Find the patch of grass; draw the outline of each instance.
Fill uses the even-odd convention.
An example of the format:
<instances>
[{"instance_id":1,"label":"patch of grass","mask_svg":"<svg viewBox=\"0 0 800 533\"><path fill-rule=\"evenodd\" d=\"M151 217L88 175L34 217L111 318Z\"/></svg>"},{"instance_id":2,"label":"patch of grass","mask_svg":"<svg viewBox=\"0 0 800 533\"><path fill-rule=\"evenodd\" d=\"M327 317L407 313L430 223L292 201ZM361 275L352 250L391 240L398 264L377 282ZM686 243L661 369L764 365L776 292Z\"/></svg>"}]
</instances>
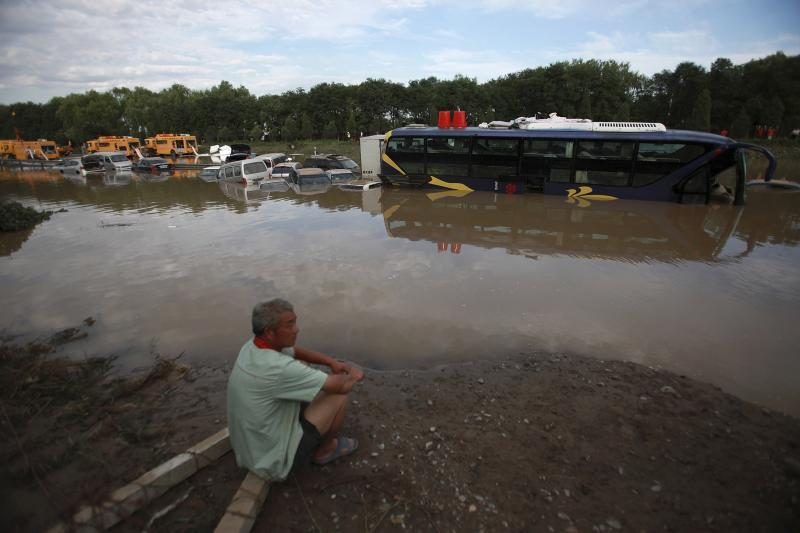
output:
<instances>
[{"instance_id":1,"label":"patch of grass","mask_svg":"<svg viewBox=\"0 0 800 533\"><path fill-rule=\"evenodd\" d=\"M0 202L0 231L7 232L29 229L35 226L41 222L50 218L52 211L39 212L34 209L13 201L11 202Z\"/></svg>"}]
</instances>

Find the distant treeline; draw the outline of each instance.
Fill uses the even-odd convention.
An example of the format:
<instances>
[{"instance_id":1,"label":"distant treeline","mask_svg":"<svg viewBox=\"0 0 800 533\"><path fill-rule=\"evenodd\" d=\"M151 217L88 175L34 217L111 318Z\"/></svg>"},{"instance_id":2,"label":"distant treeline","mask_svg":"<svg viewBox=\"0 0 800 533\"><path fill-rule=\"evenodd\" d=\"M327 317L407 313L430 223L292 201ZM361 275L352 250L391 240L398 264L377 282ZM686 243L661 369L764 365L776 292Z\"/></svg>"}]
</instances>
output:
<instances>
[{"instance_id":1,"label":"distant treeline","mask_svg":"<svg viewBox=\"0 0 800 533\"><path fill-rule=\"evenodd\" d=\"M751 137L757 125L773 126L781 137L800 127L800 56L787 56L781 52L736 67L728 58L718 58L709 69L689 62L679 64L674 71L665 70L650 77L631 71L628 64L614 61L575 60L517 72L483 83L460 75L449 81L431 77L402 84L371 78L355 86L324 82L308 90L298 89L278 95L255 96L243 86L237 88L225 81L207 90L192 90L178 83L159 92L137 87L56 97L43 104L29 102L0 106L0 138L13 138L16 127L26 139L43 138L80 143L99 135L112 134L142 137L161 132L196 134L202 143L261 138L267 133L272 140L357 137L361 134L382 133L392 128L411 123L435 123L438 110L466 109L469 124L553 112L563 116L607 120L664 122L668 127L717 132L727 129L734 138Z\"/></svg>"}]
</instances>

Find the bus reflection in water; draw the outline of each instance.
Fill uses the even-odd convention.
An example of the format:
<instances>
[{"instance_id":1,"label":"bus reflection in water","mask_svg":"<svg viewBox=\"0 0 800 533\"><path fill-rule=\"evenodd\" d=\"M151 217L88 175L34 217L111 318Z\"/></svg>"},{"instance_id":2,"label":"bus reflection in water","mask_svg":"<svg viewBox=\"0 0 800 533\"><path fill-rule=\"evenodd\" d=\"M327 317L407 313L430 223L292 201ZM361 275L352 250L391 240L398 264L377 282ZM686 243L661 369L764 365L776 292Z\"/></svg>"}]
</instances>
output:
<instances>
[{"instance_id":1,"label":"bus reflection in water","mask_svg":"<svg viewBox=\"0 0 800 533\"><path fill-rule=\"evenodd\" d=\"M505 249L510 253L535 258L541 255L562 255L641 262L717 261L720 251L735 229L742 210L726 206L680 206L639 202L593 203L590 209L583 209L558 198L534 195L470 194L463 196L438 196L433 200L421 191L384 189L381 199L386 231L389 236L433 243L439 253L449 250L453 254L461 253L463 245Z\"/></svg>"}]
</instances>

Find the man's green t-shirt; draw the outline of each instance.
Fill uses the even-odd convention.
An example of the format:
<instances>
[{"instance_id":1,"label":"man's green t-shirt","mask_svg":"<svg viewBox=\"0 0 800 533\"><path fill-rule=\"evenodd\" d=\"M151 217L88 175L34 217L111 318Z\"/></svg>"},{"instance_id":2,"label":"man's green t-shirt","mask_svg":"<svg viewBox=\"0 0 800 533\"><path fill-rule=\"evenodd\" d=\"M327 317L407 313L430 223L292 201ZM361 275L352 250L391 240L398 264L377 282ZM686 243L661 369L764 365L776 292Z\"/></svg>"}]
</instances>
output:
<instances>
[{"instance_id":1,"label":"man's green t-shirt","mask_svg":"<svg viewBox=\"0 0 800 533\"><path fill-rule=\"evenodd\" d=\"M303 432L299 419L302 402L311 402L324 385L327 374L295 359L293 348L287 348L283 352L258 348L251 339L241 349L229 379L227 393L227 412L231 444L235 453L237 464L268 480L283 480L288 476Z\"/></svg>"}]
</instances>

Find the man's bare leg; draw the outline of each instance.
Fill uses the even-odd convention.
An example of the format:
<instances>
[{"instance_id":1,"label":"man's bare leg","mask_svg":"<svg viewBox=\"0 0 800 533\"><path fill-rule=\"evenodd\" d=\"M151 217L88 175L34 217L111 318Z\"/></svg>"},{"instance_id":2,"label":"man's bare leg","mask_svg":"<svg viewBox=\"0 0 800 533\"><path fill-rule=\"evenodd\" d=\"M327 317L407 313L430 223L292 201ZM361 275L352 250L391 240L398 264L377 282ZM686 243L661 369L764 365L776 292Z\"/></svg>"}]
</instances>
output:
<instances>
[{"instance_id":1,"label":"man's bare leg","mask_svg":"<svg viewBox=\"0 0 800 533\"><path fill-rule=\"evenodd\" d=\"M344 394L334 394L321 391L310 404L306 407L304 415L307 420L314 425L323 437L322 442L315 453L313 458L320 458L326 456L336 449L336 437L343 424L345 416L348 396Z\"/></svg>"}]
</instances>

